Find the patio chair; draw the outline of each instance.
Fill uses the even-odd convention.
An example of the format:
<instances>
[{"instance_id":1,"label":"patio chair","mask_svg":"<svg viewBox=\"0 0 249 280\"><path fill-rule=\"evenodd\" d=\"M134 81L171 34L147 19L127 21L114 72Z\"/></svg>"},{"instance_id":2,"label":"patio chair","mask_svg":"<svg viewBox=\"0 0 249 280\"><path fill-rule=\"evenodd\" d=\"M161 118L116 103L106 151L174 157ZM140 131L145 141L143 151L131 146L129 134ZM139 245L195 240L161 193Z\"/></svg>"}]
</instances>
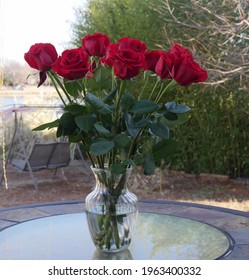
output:
<instances>
[{"instance_id":1,"label":"patio chair","mask_svg":"<svg viewBox=\"0 0 249 280\"><path fill-rule=\"evenodd\" d=\"M61 168L62 174L64 179L66 179L64 174L63 167L69 166L70 158L70 150L69 143L57 142L58 143L42 144L34 144L33 148L29 156L18 154L24 159L16 160L11 160L11 164L19 169L24 172L29 172L33 182L35 189L38 190L38 182L33 173L40 170L45 169L55 169L53 177L54 178L56 174L58 169Z\"/></svg>"}]
</instances>

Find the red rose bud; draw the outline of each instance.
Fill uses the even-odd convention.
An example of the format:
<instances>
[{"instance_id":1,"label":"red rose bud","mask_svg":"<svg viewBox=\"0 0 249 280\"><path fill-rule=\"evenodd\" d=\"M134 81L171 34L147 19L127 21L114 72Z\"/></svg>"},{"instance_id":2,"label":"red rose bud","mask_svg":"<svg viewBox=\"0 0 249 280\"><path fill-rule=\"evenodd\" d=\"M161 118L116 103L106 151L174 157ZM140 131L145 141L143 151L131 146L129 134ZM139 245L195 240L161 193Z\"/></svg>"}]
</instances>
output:
<instances>
[{"instance_id":1,"label":"red rose bud","mask_svg":"<svg viewBox=\"0 0 249 280\"><path fill-rule=\"evenodd\" d=\"M145 70L149 70L155 72L155 68L159 60L160 56L162 52L163 51L154 50L152 51L147 51L145 54L144 68Z\"/></svg>"},{"instance_id":2,"label":"red rose bud","mask_svg":"<svg viewBox=\"0 0 249 280\"><path fill-rule=\"evenodd\" d=\"M107 49L105 58L104 58L100 61L103 63L105 63L110 66L113 66L113 63L115 58L117 54L118 48L118 44L110 44L108 48Z\"/></svg>"},{"instance_id":3,"label":"red rose bud","mask_svg":"<svg viewBox=\"0 0 249 280\"><path fill-rule=\"evenodd\" d=\"M52 70L58 74L59 75L69 80L74 80L82 78L87 74L90 65L88 61L89 57L85 50L82 47L69 50L64 51L61 56L59 56L55 63L53 65Z\"/></svg>"},{"instance_id":4,"label":"red rose bud","mask_svg":"<svg viewBox=\"0 0 249 280\"><path fill-rule=\"evenodd\" d=\"M58 56L57 52L55 48L52 44L48 43L38 43L31 46L28 52L24 54L24 58L25 60L29 65L29 66L42 72L48 71L52 66L52 65L56 60Z\"/></svg>"},{"instance_id":5,"label":"red rose bud","mask_svg":"<svg viewBox=\"0 0 249 280\"><path fill-rule=\"evenodd\" d=\"M101 57L105 56L107 47L110 45L110 40L108 36L104 34L99 33L95 33L91 35L88 35L82 38L82 45L85 50L88 54L90 56L96 56Z\"/></svg>"},{"instance_id":6,"label":"red rose bud","mask_svg":"<svg viewBox=\"0 0 249 280\"><path fill-rule=\"evenodd\" d=\"M191 85L193 83L197 83L205 81L208 77L207 71L200 67L198 63L194 61L193 57L189 50L184 48L177 44L174 44L169 52L168 57L173 62L168 64L168 67L173 79L183 86Z\"/></svg>"},{"instance_id":7,"label":"red rose bud","mask_svg":"<svg viewBox=\"0 0 249 280\"><path fill-rule=\"evenodd\" d=\"M138 75L139 71L143 67L144 63L144 53L146 49L146 45L139 40L132 39L128 38L123 38L118 41L118 44L112 44L108 47L104 61L108 65L113 67L115 76L120 79L130 79Z\"/></svg>"},{"instance_id":8,"label":"red rose bud","mask_svg":"<svg viewBox=\"0 0 249 280\"><path fill-rule=\"evenodd\" d=\"M169 70L170 69L171 69L173 65L172 62L171 57L168 52L164 52L162 51L160 55L160 57L155 67L155 73L162 79L167 79L172 78L171 74Z\"/></svg>"}]
</instances>

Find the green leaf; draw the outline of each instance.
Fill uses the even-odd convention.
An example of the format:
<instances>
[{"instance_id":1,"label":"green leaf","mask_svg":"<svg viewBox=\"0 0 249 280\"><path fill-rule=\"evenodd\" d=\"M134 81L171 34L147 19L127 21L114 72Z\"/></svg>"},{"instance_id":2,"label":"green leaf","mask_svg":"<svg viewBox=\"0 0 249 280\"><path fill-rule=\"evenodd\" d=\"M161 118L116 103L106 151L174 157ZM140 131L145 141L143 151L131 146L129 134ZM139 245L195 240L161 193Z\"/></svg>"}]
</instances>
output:
<instances>
[{"instance_id":1,"label":"green leaf","mask_svg":"<svg viewBox=\"0 0 249 280\"><path fill-rule=\"evenodd\" d=\"M41 125L33 129L33 131L39 131L47 129L52 129L50 128L58 127L59 125L59 119L56 120L48 123L46 123Z\"/></svg>"},{"instance_id":2,"label":"green leaf","mask_svg":"<svg viewBox=\"0 0 249 280\"><path fill-rule=\"evenodd\" d=\"M137 114L142 114L151 113L159 109L160 107L159 105L149 100L138 100L134 105L129 111L129 112Z\"/></svg>"},{"instance_id":3,"label":"green leaf","mask_svg":"<svg viewBox=\"0 0 249 280\"><path fill-rule=\"evenodd\" d=\"M57 129L56 136L57 137L59 138L60 137L64 135L63 132L63 128L60 124Z\"/></svg>"},{"instance_id":4,"label":"green leaf","mask_svg":"<svg viewBox=\"0 0 249 280\"><path fill-rule=\"evenodd\" d=\"M172 121L176 121L178 118L178 114L169 112L168 110L167 112L162 115L168 120Z\"/></svg>"},{"instance_id":5,"label":"green leaf","mask_svg":"<svg viewBox=\"0 0 249 280\"><path fill-rule=\"evenodd\" d=\"M127 130L130 135L130 136L135 137L136 137L138 132L137 128L135 128L135 124L130 114L129 114L125 112L124 115L125 123Z\"/></svg>"},{"instance_id":6,"label":"green leaf","mask_svg":"<svg viewBox=\"0 0 249 280\"><path fill-rule=\"evenodd\" d=\"M107 129L101 125L97 124L94 124L94 126L98 133L102 136L107 137L111 137L112 135L112 133Z\"/></svg>"},{"instance_id":7,"label":"green leaf","mask_svg":"<svg viewBox=\"0 0 249 280\"><path fill-rule=\"evenodd\" d=\"M156 166L155 165L154 160L152 154L147 154L145 155L144 166L144 174L147 175L151 175L154 171Z\"/></svg>"},{"instance_id":8,"label":"green leaf","mask_svg":"<svg viewBox=\"0 0 249 280\"><path fill-rule=\"evenodd\" d=\"M95 114L85 114L87 115L82 115L75 117L75 121L78 127L85 132L88 132L92 130L96 121L97 121L97 118Z\"/></svg>"},{"instance_id":9,"label":"green leaf","mask_svg":"<svg viewBox=\"0 0 249 280\"><path fill-rule=\"evenodd\" d=\"M134 96L130 93L125 93L122 97L121 102L121 106L123 110L129 110L133 105L134 107L134 105L136 101Z\"/></svg>"},{"instance_id":10,"label":"green leaf","mask_svg":"<svg viewBox=\"0 0 249 280\"><path fill-rule=\"evenodd\" d=\"M160 120L160 122L169 127L169 128L173 128L172 127L184 124L187 120L188 122L188 115L186 114L178 114L180 115L176 115L176 119L168 118L168 115L165 115L165 117L161 117Z\"/></svg>"},{"instance_id":11,"label":"green leaf","mask_svg":"<svg viewBox=\"0 0 249 280\"><path fill-rule=\"evenodd\" d=\"M140 140L142 144L142 150L144 154L148 154L151 153L153 144L153 141L155 140L151 139L153 138L147 135L143 136L140 139Z\"/></svg>"},{"instance_id":12,"label":"green leaf","mask_svg":"<svg viewBox=\"0 0 249 280\"><path fill-rule=\"evenodd\" d=\"M111 173L116 175L123 174L125 172L126 168L126 164L122 163L114 163L114 164L110 166Z\"/></svg>"},{"instance_id":13,"label":"green leaf","mask_svg":"<svg viewBox=\"0 0 249 280\"><path fill-rule=\"evenodd\" d=\"M86 80L86 85L88 90L94 92L101 90L105 90L107 89L111 90L111 80L112 80L111 76L111 72L108 67L99 67L94 70L94 74L93 77Z\"/></svg>"},{"instance_id":14,"label":"green leaf","mask_svg":"<svg viewBox=\"0 0 249 280\"><path fill-rule=\"evenodd\" d=\"M114 137L113 141L115 142L115 147L118 148L124 148L129 145L129 144L131 140L129 136L125 134L118 134Z\"/></svg>"},{"instance_id":15,"label":"green leaf","mask_svg":"<svg viewBox=\"0 0 249 280\"><path fill-rule=\"evenodd\" d=\"M73 96L74 98L78 98L83 89L82 80L70 80L64 79L64 85L69 95Z\"/></svg>"},{"instance_id":16,"label":"green leaf","mask_svg":"<svg viewBox=\"0 0 249 280\"><path fill-rule=\"evenodd\" d=\"M104 155L111 151L113 148L115 144L113 141L109 141L104 139L102 139L92 143L92 145L90 147L90 151L93 155L98 156Z\"/></svg>"},{"instance_id":17,"label":"green leaf","mask_svg":"<svg viewBox=\"0 0 249 280\"><path fill-rule=\"evenodd\" d=\"M178 114L185 113L191 110L191 108L185 105L179 104L175 102L167 102L165 105L166 108L169 112Z\"/></svg>"},{"instance_id":18,"label":"green leaf","mask_svg":"<svg viewBox=\"0 0 249 280\"><path fill-rule=\"evenodd\" d=\"M165 125L163 123L157 122L153 122L150 127L152 133L161 138L166 139L164 138L169 138L170 134L169 132L169 128Z\"/></svg>"},{"instance_id":19,"label":"green leaf","mask_svg":"<svg viewBox=\"0 0 249 280\"><path fill-rule=\"evenodd\" d=\"M122 149L119 149L117 157L121 162L124 162L126 160L127 156L127 150L126 152L124 148L120 148ZM116 142L115 144L115 148L119 148L116 146Z\"/></svg>"},{"instance_id":20,"label":"green leaf","mask_svg":"<svg viewBox=\"0 0 249 280\"><path fill-rule=\"evenodd\" d=\"M114 87L111 92L102 99L103 102L106 103L110 102L111 101L115 98L117 91L117 87Z\"/></svg>"},{"instance_id":21,"label":"green leaf","mask_svg":"<svg viewBox=\"0 0 249 280\"><path fill-rule=\"evenodd\" d=\"M84 137L82 133L80 133L76 135L69 135L68 138L69 142L72 143L79 143L83 138L84 140Z\"/></svg>"},{"instance_id":22,"label":"green leaf","mask_svg":"<svg viewBox=\"0 0 249 280\"><path fill-rule=\"evenodd\" d=\"M71 113L67 112L66 112L61 116L60 120L60 124L63 130L63 135L67 135L72 134L74 133L77 126L74 119L75 118Z\"/></svg>"},{"instance_id":23,"label":"green leaf","mask_svg":"<svg viewBox=\"0 0 249 280\"><path fill-rule=\"evenodd\" d=\"M101 115L101 122L102 122L104 127L106 128L110 128L110 130L113 124L112 119L112 115L110 114L104 114L106 115Z\"/></svg>"},{"instance_id":24,"label":"green leaf","mask_svg":"<svg viewBox=\"0 0 249 280\"><path fill-rule=\"evenodd\" d=\"M143 128L147 126L150 126L151 124L151 120L147 119L143 119L137 122L135 122L134 126L137 128Z\"/></svg>"},{"instance_id":25,"label":"green leaf","mask_svg":"<svg viewBox=\"0 0 249 280\"><path fill-rule=\"evenodd\" d=\"M96 81L100 87L102 89L103 89L107 88L109 83L111 80L111 71L109 71L108 67L101 67L101 66L96 69L95 69L94 73L94 77Z\"/></svg>"},{"instance_id":26,"label":"green leaf","mask_svg":"<svg viewBox=\"0 0 249 280\"><path fill-rule=\"evenodd\" d=\"M83 105L75 104L68 104L70 105L66 105L64 108L64 111L67 111L76 116L84 113L87 113L87 107Z\"/></svg>"},{"instance_id":27,"label":"green leaf","mask_svg":"<svg viewBox=\"0 0 249 280\"><path fill-rule=\"evenodd\" d=\"M85 101L90 104L93 108L95 110L96 110L101 114L111 114L112 112L108 105L94 95L95 94L88 93L85 97Z\"/></svg>"}]
</instances>

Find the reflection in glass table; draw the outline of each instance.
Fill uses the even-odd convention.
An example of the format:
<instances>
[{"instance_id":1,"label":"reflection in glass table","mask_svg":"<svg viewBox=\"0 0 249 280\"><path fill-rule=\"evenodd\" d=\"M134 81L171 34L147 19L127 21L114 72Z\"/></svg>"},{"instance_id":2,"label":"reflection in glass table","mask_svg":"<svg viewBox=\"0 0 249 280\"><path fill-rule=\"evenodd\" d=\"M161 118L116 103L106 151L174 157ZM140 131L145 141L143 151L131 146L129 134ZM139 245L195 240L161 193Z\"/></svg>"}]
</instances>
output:
<instances>
[{"instance_id":1,"label":"reflection in glass table","mask_svg":"<svg viewBox=\"0 0 249 280\"><path fill-rule=\"evenodd\" d=\"M227 235L215 227L199 222L188 219L168 215L149 213L140 213L137 224L129 250L115 254L105 254L95 249L90 237L87 226L86 213L77 213L75 214L70 214L47 217L29 221L10 227L0 232L0 259L34 259L38 260L51 259L56 259L60 260L69 259L89 259L152 259L175 260L179 259L184 260L200 260L217 259L229 252L231 245L231 240Z\"/></svg>"}]
</instances>

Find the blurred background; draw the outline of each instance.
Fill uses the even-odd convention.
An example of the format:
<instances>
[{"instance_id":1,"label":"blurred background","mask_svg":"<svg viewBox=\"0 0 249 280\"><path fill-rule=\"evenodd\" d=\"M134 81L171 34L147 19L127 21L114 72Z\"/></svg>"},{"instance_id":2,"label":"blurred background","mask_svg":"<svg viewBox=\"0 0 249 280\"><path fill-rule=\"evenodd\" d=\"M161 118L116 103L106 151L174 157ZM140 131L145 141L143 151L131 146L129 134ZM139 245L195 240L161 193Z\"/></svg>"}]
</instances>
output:
<instances>
[{"instance_id":1,"label":"blurred background","mask_svg":"<svg viewBox=\"0 0 249 280\"><path fill-rule=\"evenodd\" d=\"M10 107L24 105L59 105L53 89L49 84L37 89L37 73L28 67L23 58L24 54L32 44L40 42L48 42L53 43L60 54L65 48L81 45L81 38L88 33L100 32L108 34L113 42L124 36L138 38L146 42L149 49L163 49L168 50L173 42L179 43L190 49L194 57L209 74L209 80L204 84L184 88L170 96L165 97L168 101L175 100L186 104L192 108L188 123L174 131L179 142L177 152L166 158L166 165L171 168L192 173L207 173L224 174L234 178L249 178L249 124L248 120L249 86L249 2L245 0L189 0L81 0L44 0L38 6L38 1L24 0L14 0L8 1L0 0L0 34L1 38L0 47L1 62L0 66L1 80L0 99L1 119L6 118L1 123L1 141L6 127L10 127L3 111ZM31 76L27 77L31 73L36 74Z\"/></svg>"}]
</instances>

